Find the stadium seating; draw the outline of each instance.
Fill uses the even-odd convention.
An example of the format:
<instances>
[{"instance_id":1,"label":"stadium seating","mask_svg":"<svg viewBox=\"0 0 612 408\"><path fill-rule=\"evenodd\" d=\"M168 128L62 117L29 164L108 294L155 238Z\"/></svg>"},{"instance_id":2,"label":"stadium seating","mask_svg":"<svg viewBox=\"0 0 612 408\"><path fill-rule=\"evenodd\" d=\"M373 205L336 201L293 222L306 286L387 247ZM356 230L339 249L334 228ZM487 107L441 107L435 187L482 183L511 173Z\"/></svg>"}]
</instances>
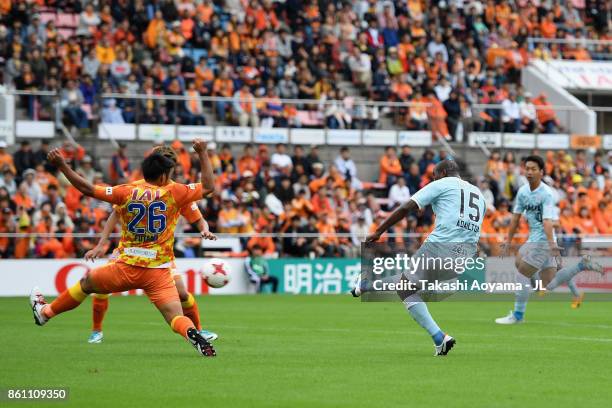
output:
<instances>
[{"instance_id":1,"label":"stadium seating","mask_svg":"<svg viewBox=\"0 0 612 408\"><path fill-rule=\"evenodd\" d=\"M4 81L20 90L43 90L59 92L62 121L70 128L96 132L99 120L110 123L193 125L197 124L228 125L266 121L277 127L393 129L430 130L436 138L454 140L461 131L552 133L563 130L542 95L532 95L520 86L521 69L533 58L604 59L606 47L588 46L578 52L566 44L535 45L528 37L609 39L608 30L581 4L555 2L551 21L546 5L501 0L496 3L408 1L304 2L234 1L221 8L214 1L143 3L124 2L113 6L111 11L83 8L79 2L49 3L28 1L26 12L14 2L0 11L7 34L2 40ZM217 232L250 234L263 231L286 232L293 216L300 218L300 232L324 231L351 234L350 225L342 222L366 214L370 231L378 218L391 210L388 189L401 177L406 179L411 194L431 180L431 166L444 157L437 151L410 158L381 150L368 158L378 170L373 174L352 174L350 168L335 169L336 150L328 159L293 157L292 169L276 168L272 150L254 146L254 170L240 166L244 145L234 145L226 149L219 145L211 151L222 198L206 206L206 217ZM44 152L28 161L29 153L0 153L0 207L18 222L1 221L0 231L87 233L97 232L109 209L95 200L79 201L45 163ZM585 193L589 196L593 219L611 219L609 155L572 156L564 152L549 158L547 172L569 202ZM520 180L520 158L491 159L477 182L489 193L491 214L501 202L512 199ZM81 255L92 242L39 238L24 250L9 242L0 245L1 257ZM67 144L64 148L78 168L99 181L119 181L137 177L135 157L131 157L129 168L110 170L111 157L92 157L93 170L82 147ZM48 97L28 96L19 99L19 114L30 119L53 118L56 105ZM324 242L311 238L303 255L342 255L352 251L352 239L339 235ZM48 185L57 184L69 217L60 221L55 201L49 214L19 205L30 200L39 204L49 201ZM301 187L282 188L284 176L298 184L302 170L308 182L307 192L315 209L306 211L293 200ZM423 213L415 226L403 225L394 232L426 233L431 227L431 212ZM195 181L188 149L176 144L185 159L179 181ZM192 102L129 98L135 94L187 96ZM254 104L214 101L199 102L198 97L259 98ZM28 169L35 169L35 185L24 194L17 193ZM241 227L228 229L221 226L224 216L245 219ZM363 108L359 101L400 102L400 106ZM607 220L591 230L586 221L576 220L586 230L610 234ZM275 240L276 251L284 255L282 238ZM298 98L311 100L293 105L282 100ZM409 162L419 163L416 174L410 173ZM323 176L312 168L315 163L323 164ZM316 198L322 185L328 195ZM575 207L571 216L579 217L580 208ZM544 107L535 116L534 104ZM121 94L112 98L101 96L108 93ZM239 93L245 83L249 90ZM254 190L248 185L253 176Z\"/></svg>"}]
</instances>

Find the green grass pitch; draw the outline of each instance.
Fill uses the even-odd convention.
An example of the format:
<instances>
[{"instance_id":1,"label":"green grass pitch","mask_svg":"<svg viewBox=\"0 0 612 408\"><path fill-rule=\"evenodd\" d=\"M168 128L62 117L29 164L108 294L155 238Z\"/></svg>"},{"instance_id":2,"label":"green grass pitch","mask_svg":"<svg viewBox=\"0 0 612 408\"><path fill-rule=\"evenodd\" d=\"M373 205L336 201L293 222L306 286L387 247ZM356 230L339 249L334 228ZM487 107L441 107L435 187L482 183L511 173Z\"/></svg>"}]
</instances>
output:
<instances>
[{"instance_id":1,"label":"green grass pitch","mask_svg":"<svg viewBox=\"0 0 612 408\"><path fill-rule=\"evenodd\" d=\"M2 360L0 387L69 387L69 400L48 406L107 407L129 406L280 407L611 407L612 316L609 302L586 302L580 310L572 310L567 302L539 302L528 305L526 324L511 327L494 325L493 319L507 313L511 304L498 302L447 302L430 304L430 310L442 328L457 338L456 348L446 357L434 358L430 337L411 320L400 303L363 303L348 296L211 296L198 298L204 325L222 336L215 344L219 356L210 360L198 356L186 342L171 331L145 297L112 297L105 324L105 343L93 346L86 343L90 328L91 300L87 300L79 309L58 317L43 328L35 326L25 298L0 298ZM13 406L34 406L23 402Z\"/></svg>"}]
</instances>

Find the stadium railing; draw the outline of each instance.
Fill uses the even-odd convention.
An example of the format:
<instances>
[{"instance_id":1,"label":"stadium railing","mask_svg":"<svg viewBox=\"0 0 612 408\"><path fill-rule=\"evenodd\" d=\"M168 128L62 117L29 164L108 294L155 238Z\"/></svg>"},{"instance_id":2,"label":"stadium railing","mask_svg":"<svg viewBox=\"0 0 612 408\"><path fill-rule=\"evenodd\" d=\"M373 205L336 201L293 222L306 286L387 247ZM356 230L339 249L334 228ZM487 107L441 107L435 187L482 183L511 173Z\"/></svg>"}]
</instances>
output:
<instances>
[{"instance_id":1,"label":"stadium railing","mask_svg":"<svg viewBox=\"0 0 612 408\"><path fill-rule=\"evenodd\" d=\"M297 112L303 112L305 123L288 122L284 127L264 127L262 122L257 128L238 126L235 121L216 120L210 116L215 107L207 107L205 113L208 126L183 125L177 118L171 123L147 123L142 104L145 100L173 107L174 112L182 109L178 106L191 98L181 95L131 95L112 93L99 95L94 105L83 104L79 107L87 117L89 126L100 139L114 141L120 140L169 141L176 139L191 140L196 137L223 142L237 142L354 145L398 145L429 146L447 133L457 142L465 141L472 146L519 148L544 148L559 149L599 147L612 149L612 139L609 135L600 137L612 132L612 107L594 106L588 108L597 114L597 135L581 135L581 140L568 132L572 122L556 125L554 138L547 135L540 126L535 126L531 132L514 132L504 119L502 104L474 104L457 120L428 116L425 129L409 119L410 108L429 108L427 103L418 103L362 100L358 98L347 100L279 99L282 106L295 106ZM4 94L6 112L13 111L13 116L0 113L0 137L11 143L17 138L53 138L63 124L73 128L58 93L47 91L23 91L11 90ZM133 123L108 123L101 120L104 101L113 99L121 105L133 104ZM335 129L326 125L325 113L326 107L335 107L352 118L350 127ZM200 96L200 103L213 105L218 102L226 102L231 108L234 98ZM555 112L578 111L574 106L553 106L544 108L536 106L536 110L552 108ZM27 112L28 118L19 118L18 105ZM266 98L253 98L255 104L265 103Z\"/></svg>"},{"instance_id":2,"label":"stadium railing","mask_svg":"<svg viewBox=\"0 0 612 408\"><path fill-rule=\"evenodd\" d=\"M247 243L250 238L272 238L276 244L277 254L284 254L284 238L303 238L310 242L317 241L322 241L330 237L338 238L337 247L341 247L355 255L359 254L360 246L354 244L353 237L360 242L364 240L366 236L340 232L331 234L327 233L310 233L286 234L281 232L265 233L217 233L218 241L193 241L201 236L197 233L182 233L175 233L176 248L188 245L198 249L197 254L201 256L207 255L212 252L243 254L247 247ZM78 251L83 251L76 256L82 256L86 250L96 244L101 234L96 233L10 233L4 232L0 234L0 239L8 238L16 244L21 240L27 240L37 247L50 239L56 239L63 242L65 238L72 240L72 245ZM612 235L600 234L564 234L559 236L559 244L566 252L573 255L597 252L609 255L612 251ZM506 240L506 234L488 234L482 234L479 245L481 252L489 256L499 256L501 252L501 244ZM390 245L418 246L425 238L427 234L419 233L388 233L383 236L388 238ZM527 238L528 234L517 234L511 247L516 250ZM112 247L116 246L120 234L111 234ZM80 240L87 241L86 245L79 245Z\"/></svg>"}]
</instances>

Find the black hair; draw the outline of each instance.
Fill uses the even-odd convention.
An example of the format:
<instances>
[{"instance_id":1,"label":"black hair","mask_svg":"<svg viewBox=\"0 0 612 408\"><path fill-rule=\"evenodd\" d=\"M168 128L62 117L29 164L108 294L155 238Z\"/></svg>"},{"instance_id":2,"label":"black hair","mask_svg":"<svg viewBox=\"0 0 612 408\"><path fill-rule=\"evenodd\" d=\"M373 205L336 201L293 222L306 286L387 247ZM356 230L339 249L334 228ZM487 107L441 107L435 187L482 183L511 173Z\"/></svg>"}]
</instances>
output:
<instances>
[{"instance_id":1,"label":"black hair","mask_svg":"<svg viewBox=\"0 0 612 408\"><path fill-rule=\"evenodd\" d=\"M171 160L161 154L154 152L144 159L141 165L142 172L144 179L148 182L152 182L158 180L161 176L170 174L171 170L175 167L175 163Z\"/></svg>"},{"instance_id":2,"label":"black hair","mask_svg":"<svg viewBox=\"0 0 612 408\"><path fill-rule=\"evenodd\" d=\"M540 170L544 170L544 165L545 167L544 161L540 156L536 155L530 155L524 158L524 162L525 164L528 162L533 162L537 164Z\"/></svg>"},{"instance_id":3,"label":"black hair","mask_svg":"<svg viewBox=\"0 0 612 408\"><path fill-rule=\"evenodd\" d=\"M447 159L443 160L436 165L435 170L438 174L445 172L445 176L459 176L460 172L459 167L456 161Z\"/></svg>"}]
</instances>

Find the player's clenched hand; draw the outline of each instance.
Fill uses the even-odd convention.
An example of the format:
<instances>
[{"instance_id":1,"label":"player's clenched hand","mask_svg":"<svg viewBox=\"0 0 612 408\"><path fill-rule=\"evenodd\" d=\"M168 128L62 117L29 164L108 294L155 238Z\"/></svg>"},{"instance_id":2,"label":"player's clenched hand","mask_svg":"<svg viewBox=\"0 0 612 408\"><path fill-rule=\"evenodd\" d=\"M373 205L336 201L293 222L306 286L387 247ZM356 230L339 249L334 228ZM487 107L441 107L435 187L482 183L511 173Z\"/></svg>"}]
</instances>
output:
<instances>
[{"instance_id":1,"label":"player's clenched hand","mask_svg":"<svg viewBox=\"0 0 612 408\"><path fill-rule=\"evenodd\" d=\"M56 167L59 167L65 163L63 156L60 150L56 148L50 151L47 156L47 160L53 165Z\"/></svg>"},{"instance_id":2,"label":"player's clenched hand","mask_svg":"<svg viewBox=\"0 0 612 408\"><path fill-rule=\"evenodd\" d=\"M86 252L85 256L84 254L84 259L87 261L92 261L92 262L96 259L100 258L104 256L106 251L105 251L103 247L102 247L97 246L92 249Z\"/></svg>"},{"instance_id":3,"label":"player's clenched hand","mask_svg":"<svg viewBox=\"0 0 612 408\"><path fill-rule=\"evenodd\" d=\"M381 235L380 233L375 232L367 236L365 242L369 243L378 241L380 239Z\"/></svg>"},{"instance_id":4,"label":"player's clenched hand","mask_svg":"<svg viewBox=\"0 0 612 408\"><path fill-rule=\"evenodd\" d=\"M217 240L217 236L212 233L209 231L201 231L201 235L203 239L208 240Z\"/></svg>"},{"instance_id":5,"label":"player's clenched hand","mask_svg":"<svg viewBox=\"0 0 612 408\"><path fill-rule=\"evenodd\" d=\"M201 139L197 138L193 140L193 146L194 150L198 153L202 153L206 152L207 142Z\"/></svg>"}]
</instances>

